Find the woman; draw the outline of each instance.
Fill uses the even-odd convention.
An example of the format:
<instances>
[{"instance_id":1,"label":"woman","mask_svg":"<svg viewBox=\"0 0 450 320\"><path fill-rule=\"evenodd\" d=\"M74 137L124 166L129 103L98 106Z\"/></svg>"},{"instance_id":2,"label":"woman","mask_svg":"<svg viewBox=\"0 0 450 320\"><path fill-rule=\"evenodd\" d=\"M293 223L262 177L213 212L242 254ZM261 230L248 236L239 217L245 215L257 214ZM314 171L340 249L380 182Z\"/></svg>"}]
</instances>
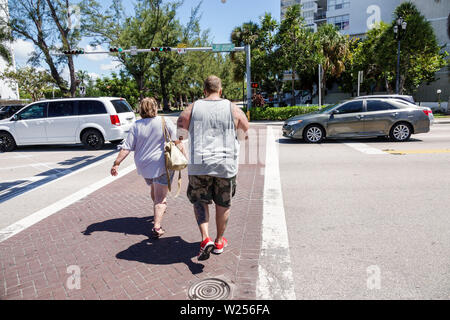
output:
<instances>
[{"instance_id":1,"label":"woman","mask_svg":"<svg viewBox=\"0 0 450 320\"><path fill-rule=\"evenodd\" d=\"M162 219L167 207L166 197L168 192L168 181L166 172L164 152L164 138L162 126L162 117L157 116L158 105L154 98L144 98L140 104L139 113L142 118L133 124L126 139L120 146L121 150L118 155L111 169L111 175L117 176L120 163L127 157L130 151L134 151L134 159L138 174L142 176L151 188L151 197L154 203L154 226L151 233L155 237L160 237L166 232L161 226ZM166 127L170 137L176 137L176 128L172 121L166 120ZM178 141L174 141L184 154L183 144ZM173 171L169 173L172 182L173 175Z\"/></svg>"}]
</instances>

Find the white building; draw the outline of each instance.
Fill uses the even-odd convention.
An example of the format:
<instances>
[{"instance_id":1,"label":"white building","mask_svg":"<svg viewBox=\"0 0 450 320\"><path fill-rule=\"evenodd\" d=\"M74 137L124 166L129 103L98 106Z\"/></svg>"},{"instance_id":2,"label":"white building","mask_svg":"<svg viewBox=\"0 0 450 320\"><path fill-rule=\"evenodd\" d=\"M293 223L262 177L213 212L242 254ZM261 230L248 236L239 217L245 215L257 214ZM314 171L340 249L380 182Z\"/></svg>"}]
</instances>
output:
<instances>
[{"instance_id":1,"label":"white building","mask_svg":"<svg viewBox=\"0 0 450 320\"><path fill-rule=\"evenodd\" d=\"M12 84L0 79L0 100L19 100L19 93L17 84ZM13 70L16 68L12 43L4 43L3 45L10 49L12 60L12 65L8 66L7 62L4 59L0 58L0 73L2 73L8 69ZM0 0L0 8L7 8L8 0ZM5 15L8 16L3 10L0 10L0 15L2 15L1 20L5 20Z\"/></svg>"}]
</instances>

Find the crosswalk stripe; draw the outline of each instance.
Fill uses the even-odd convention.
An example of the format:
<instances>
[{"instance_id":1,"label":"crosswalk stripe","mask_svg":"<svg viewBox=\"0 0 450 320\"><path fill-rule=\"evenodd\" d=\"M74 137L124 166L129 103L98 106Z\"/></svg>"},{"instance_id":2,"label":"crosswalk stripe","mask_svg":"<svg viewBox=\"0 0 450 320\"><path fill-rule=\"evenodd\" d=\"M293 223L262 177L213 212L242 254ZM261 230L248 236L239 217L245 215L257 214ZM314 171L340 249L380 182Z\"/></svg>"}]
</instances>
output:
<instances>
[{"instance_id":1,"label":"crosswalk stripe","mask_svg":"<svg viewBox=\"0 0 450 320\"><path fill-rule=\"evenodd\" d=\"M356 150L366 154L374 155L387 154L384 152L376 148L371 147L366 144L362 143L343 143L346 145Z\"/></svg>"}]
</instances>

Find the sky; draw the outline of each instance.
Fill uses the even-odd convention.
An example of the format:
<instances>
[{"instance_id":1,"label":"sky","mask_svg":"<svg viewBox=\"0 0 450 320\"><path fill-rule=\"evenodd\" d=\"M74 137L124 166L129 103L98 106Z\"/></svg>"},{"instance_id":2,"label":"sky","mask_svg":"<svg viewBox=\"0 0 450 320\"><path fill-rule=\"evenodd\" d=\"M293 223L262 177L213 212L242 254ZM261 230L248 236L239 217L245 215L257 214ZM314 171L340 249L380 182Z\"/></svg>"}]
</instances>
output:
<instances>
[{"instance_id":1,"label":"sky","mask_svg":"<svg viewBox=\"0 0 450 320\"><path fill-rule=\"evenodd\" d=\"M202 30L210 29L210 36L214 43L229 43L231 31L237 26L249 21L258 22L266 12L271 13L274 19L279 20L280 16L280 0L203 0L200 10L201 15L200 24ZM109 75L120 70L120 64L108 55L99 54L97 55L84 55L77 56L74 60L76 70L83 70L88 72L93 79ZM34 50L33 44L20 39L15 41L14 46L14 50L17 66L25 66L29 53ZM183 4L178 11L177 15L182 24L187 24L192 10L201 0L184 0ZM88 51L107 51L109 47L91 47L86 39L80 43L80 47ZM133 0L123 0L126 10L129 16L133 11ZM62 71L62 76L68 80L68 69ZM99 0L100 3L107 5L110 0Z\"/></svg>"}]
</instances>

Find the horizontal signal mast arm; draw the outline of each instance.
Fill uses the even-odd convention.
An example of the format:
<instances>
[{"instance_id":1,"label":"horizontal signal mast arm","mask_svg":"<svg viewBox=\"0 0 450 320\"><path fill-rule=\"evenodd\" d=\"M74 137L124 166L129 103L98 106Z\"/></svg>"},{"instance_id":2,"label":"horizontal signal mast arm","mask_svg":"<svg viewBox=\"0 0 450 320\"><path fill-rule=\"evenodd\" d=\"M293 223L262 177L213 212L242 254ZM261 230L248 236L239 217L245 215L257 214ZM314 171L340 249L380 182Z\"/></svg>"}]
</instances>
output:
<instances>
[{"instance_id":1,"label":"horizontal signal mast arm","mask_svg":"<svg viewBox=\"0 0 450 320\"><path fill-rule=\"evenodd\" d=\"M204 52L213 51L213 48L211 47L198 47L184 48L180 48L172 47L170 51L175 51L176 53L177 49L182 49L186 51L202 51ZM128 49L124 49L119 53L128 53L135 52L140 53L149 52L153 52L156 50L152 49L134 49L136 50ZM82 54L107 54L116 53L118 52L102 51L84 51L84 53L79 53ZM63 56L67 55L67 54L59 52L53 52L52 55L59 56ZM235 47L233 51L244 51L246 47ZM213 52L230 52L228 51L215 51ZM72 54L75 55L79 55L77 54Z\"/></svg>"}]
</instances>

